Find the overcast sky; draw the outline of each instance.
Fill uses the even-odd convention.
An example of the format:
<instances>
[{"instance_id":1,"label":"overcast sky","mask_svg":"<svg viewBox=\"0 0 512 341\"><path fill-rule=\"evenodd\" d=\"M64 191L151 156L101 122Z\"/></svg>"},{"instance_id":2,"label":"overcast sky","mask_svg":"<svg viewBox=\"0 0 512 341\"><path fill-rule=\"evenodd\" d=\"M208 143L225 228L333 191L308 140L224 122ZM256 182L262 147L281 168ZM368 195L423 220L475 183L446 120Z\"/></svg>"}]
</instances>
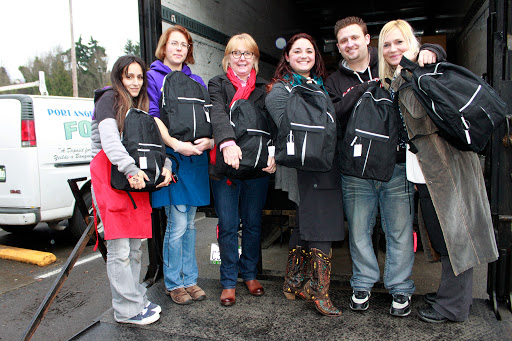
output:
<instances>
[{"instance_id":1,"label":"overcast sky","mask_svg":"<svg viewBox=\"0 0 512 341\"><path fill-rule=\"evenodd\" d=\"M69 9L69 0L3 0L0 6L2 17L0 21L0 65L6 68L12 81L22 76L17 67L27 64L28 60L38 55L42 55L59 46L64 50L70 49L71 43ZM91 36L102 46L106 48L110 69L118 56L123 55L123 48L127 40L130 39L135 42L139 42L138 5L138 0L72 0L75 42L81 34L84 43L88 43Z\"/></svg>"}]
</instances>

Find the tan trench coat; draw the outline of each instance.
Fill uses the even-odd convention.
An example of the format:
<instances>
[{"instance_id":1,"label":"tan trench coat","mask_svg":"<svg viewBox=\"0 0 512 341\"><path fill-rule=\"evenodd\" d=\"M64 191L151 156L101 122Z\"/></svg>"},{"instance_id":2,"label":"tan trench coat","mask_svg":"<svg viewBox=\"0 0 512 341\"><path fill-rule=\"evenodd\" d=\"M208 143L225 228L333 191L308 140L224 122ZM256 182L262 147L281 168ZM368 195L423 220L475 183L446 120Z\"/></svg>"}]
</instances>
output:
<instances>
[{"instance_id":1,"label":"tan trench coat","mask_svg":"<svg viewBox=\"0 0 512 341\"><path fill-rule=\"evenodd\" d=\"M437 134L438 129L415 97L411 87L400 90L399 96L400 108L406 124L408 135L418 150L417 156L441 226L454 273L457 275L478 264L491 262L496 260L498 256L497 248L481 166L477 154L470 151L461 151L453 147ZM399 75L390 86L396 91L404 81Z\"/></svg>"}]
</instances>

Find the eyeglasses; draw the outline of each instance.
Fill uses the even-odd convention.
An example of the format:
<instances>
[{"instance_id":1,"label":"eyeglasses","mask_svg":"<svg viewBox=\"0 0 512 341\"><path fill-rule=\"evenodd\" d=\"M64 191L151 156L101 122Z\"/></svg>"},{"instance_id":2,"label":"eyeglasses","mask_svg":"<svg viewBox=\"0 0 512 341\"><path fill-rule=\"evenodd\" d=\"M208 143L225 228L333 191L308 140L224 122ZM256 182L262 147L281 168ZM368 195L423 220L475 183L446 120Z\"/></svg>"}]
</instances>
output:
<instances>
[{"instance_id":1,"label":"eyeglasses","mask_svg":"<svg viewBox=\"0 0 512 341\"><path fill-rule=\"evenodd\" d=\"M254 55L254 53L252 52L247 52L249 51L244 52L236 51L232 51L231 53L234 58L239 59L243 56L246 58L244 59L251 59Z\"/></svg>"},{"instance_id":2,"label":"eyeglasses","mask_svg":"<svg viewBox=\"0 0 512 341\"><path fill-rule=\"evenodd\" d=\"M189 49L191 46L191 44L183 43L180 44L178 41L171 41L168 43L172 46L176 48L179 44L183 49Z\"/></svg>"}]
</instances>

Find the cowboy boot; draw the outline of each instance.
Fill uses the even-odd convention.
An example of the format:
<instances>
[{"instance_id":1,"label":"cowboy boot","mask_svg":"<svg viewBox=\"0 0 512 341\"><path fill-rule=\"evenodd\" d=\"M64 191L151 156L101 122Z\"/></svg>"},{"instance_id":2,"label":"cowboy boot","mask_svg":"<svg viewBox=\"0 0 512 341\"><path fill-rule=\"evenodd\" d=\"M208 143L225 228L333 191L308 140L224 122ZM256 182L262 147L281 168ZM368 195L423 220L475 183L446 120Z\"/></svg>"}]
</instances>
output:
<instances>
[{"instance_id":1,"label":"cowboy boot","mask_svg":"<svg viewBox=\"0 0 512 341\"><path fill-rule=\"evenodd\" d=\"M332 252L328 255L325 254L317 249L313 248L311 251L311 271L312 277L304 286L302 292L298 295L302 298L308 301L313 301L317 310L323 315L333 317L338 317L343 314L340 310L333 306L328 294L330 284L331 264L331 258Z\"/></svg>"},{"instance_id":2,"label":"cowboy boot","mask_svg":"<svg viewBox=\"0 0 512 341\"><path fill-rule=\"evenodd\" d=\"M290 250L288 257L286 271L283 288L283 293L287 299L295 299L295 296L301 292L307 268L307 261L309 253L300 246L296 246L296 247Z\"/></svg>"}]
</instances>

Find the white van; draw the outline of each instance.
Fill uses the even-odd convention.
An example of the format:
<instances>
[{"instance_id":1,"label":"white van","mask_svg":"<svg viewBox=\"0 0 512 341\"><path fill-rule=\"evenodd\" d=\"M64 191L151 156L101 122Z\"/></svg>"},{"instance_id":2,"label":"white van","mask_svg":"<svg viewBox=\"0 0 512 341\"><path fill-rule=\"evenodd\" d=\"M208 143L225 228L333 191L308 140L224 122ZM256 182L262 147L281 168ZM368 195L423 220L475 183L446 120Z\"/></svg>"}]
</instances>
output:
<instances>
[{"instance_id":1,"label":"white van","mask_svg":"<svg viewBox=\"0 0 512 341\"><path fill-rule=\"evenodd\" d=\"M47 222L51 228L62 229L58 222L69 218L69 227L73 235L79 237L85 226L79 211L75 206L75 201L67 181L72 178L87 177L88 181L83 181L78 184L87 205L91 205L89 164L91 160L91 119L94 105L92 99L50 96L16 95L0 95L0 227L6 231L15 233L30 230L40 222Z\"/></svg>"}]
</instances>

